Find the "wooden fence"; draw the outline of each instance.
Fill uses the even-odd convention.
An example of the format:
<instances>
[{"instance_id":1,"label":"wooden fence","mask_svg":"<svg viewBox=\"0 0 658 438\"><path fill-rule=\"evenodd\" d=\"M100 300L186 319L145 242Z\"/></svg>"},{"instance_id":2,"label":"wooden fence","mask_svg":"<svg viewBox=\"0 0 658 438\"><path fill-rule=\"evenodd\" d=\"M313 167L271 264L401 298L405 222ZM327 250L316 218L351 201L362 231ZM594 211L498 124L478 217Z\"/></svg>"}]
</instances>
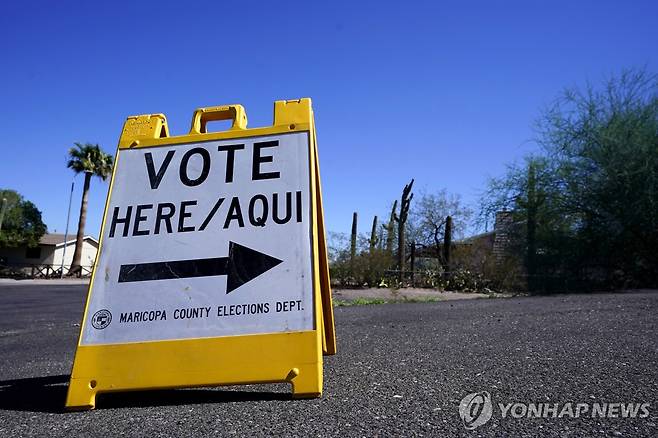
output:
<instances>
[{"instance_id":1,"label":"wooden fence","mask_svg":"<svg viewBox=\"0 0 658 438\"><path fill-rule=\"evenodd\" d=\"M46 264L9 263L11 264L0 265L0 278L19 278L42 279L60 278L62 275L62 265ZM79 276L85 278L91 276L93 265L81 266L81 272ZM66 265L64 268L64 276L67 275L69 269Z\"/></svg>"}]
</instances>

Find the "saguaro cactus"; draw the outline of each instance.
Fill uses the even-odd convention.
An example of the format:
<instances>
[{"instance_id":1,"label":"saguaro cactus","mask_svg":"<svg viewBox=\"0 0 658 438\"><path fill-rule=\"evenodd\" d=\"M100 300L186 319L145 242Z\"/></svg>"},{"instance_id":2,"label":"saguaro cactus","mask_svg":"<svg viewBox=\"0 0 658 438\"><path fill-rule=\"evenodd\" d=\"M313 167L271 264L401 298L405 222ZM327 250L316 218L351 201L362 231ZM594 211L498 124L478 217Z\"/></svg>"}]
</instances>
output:
<instances>
[{"instance_id":1,"label":"saguaro cactus","mask_svg":"<svg viewBox=\"0 0 658 438\"><path fill-rule=\"evenodd\" d=\"M537 191L536 164L532 162L528 165L527 196L527 243L526 266L528 278L528 288L531 292L536 290L536 276L537 272L536 265L536 239L537 213L539 201Z\"/></svg>"},{"instance_id":2,"label":"saguaro cactus","mask_svg":"<svg viewBox=\"0 0 658 438\"><path fill-rule=\"evenodd\" d=\"M443 262L444 276L448 277L451 270L451 264L452 230L452 217L447 215L446 220L443 247Z\"/></svg>"},{"instance_id":3,"label":"saguaro cactus","mask_svg":"<svg viewBox=\"0 0 658 438\"><path fill-rule=\"evenodd\" d=\"M395 200L391 212L389 222L384 226L386 230L387 234L386 243L386 250L392 257L393 253L394 231L394 226L396 219L397 200Z\"/></svg>"},{"instance_id":4,"label":"saguaro cactus","mask_svg":"<svg viewBox=\"0 0 658 438\"><path fill-rule=\"evenodd\" d=\"M350 257L350 262L354 263L353 262L355 258L356 254L357 231L357 212L353 212L353 217L351 234Z\"/></svg>"},{"instance_id":5,"label":"saguaro cactus","mask_svg":"<svg viewBox=\"0 0 658 438\"><path fill-rule=\"evenodd\" d=\"M373 222L371 230L371 234L369 243L370 245L370 253L372 254L376 247L378 242L377 231L377 216L374 216Z\"/></svg>"},{"instance_id":6,"label":"saguaro cactus","mask_svg":"<svg viewBox=\"0 0 658 438\"><path fill-rule=\"evenodd\" d=\"M0 230L2 229L2 225L5 213L7 209L7 206L8 202L6 198L2 198L2 201L0 209Z\"/></svg>"},{"instance_id":7,"label":"saguaro cactus","mask_svg":"<svg viewBox=\"0 0 658 438\"><path fill-rule=\"evenodd\" d=\"M411 190L413 185L414 179L412 179L411 182L404 187L402 194L400 206L400 212L399 216L395 218L398 225L398 263L399 273L398 278L401 284L404 278L405 256L405 227L407 220L411 201L413 197Z\"/></svg>"}]
</instances>

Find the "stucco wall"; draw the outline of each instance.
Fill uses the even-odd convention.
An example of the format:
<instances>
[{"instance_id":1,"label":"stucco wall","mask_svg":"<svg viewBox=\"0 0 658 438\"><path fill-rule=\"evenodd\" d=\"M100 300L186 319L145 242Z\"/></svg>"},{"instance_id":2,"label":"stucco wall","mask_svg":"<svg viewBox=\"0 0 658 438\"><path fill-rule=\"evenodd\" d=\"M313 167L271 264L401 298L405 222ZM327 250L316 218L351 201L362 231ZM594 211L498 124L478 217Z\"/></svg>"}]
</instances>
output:
<instances>
[{"instance_id":1,"label":"stucco wall","mask_svg":"<svg viewBox=\"0 0 658 438\"><path fill-rule=\"evenodd\" d=\"M65 266L70 266L75 248L75 244L73 243L67 244L65 256L64 254L64 247L58 247L54 252L53 263L57 265L61 265L63 255L65 258ZM86 240L83 243L83 247L81 259L81 265L87 267L92 266L95 260L97 249L93 244Z\"/></svg>"},{"instance_id":2,"label":"stucco wall","mask_svg":"<svg viewBox=\"0 0 658 438\"><path fill-rule=\"evenodd\" d=\"M21 264L52 264L54 246L41 246L41 256L38 258L26 258L26 247L12 248L4 248L0 249L0 257L6 260L10 264L14 265Z\"/></svg>"},{"instance_id":3,"label":"stucco wall","mask_svg":"<svg viewBox=\"0 0 658 438\"><path fill-rule=\"evenodd\" d=\"M8 248L0 249L0 257L4 258L10 265L25 264L34 264L53 265L58 268L62 262L62 257L64 254L64 246L57 247L48 245L40 245L41 249L41 256L38 258L26 258L26 248ZM88 240L83 241L83 248L81 260L81 265L85 267L91 267L94 263L97 251L96 245ZM65 263L66 267L70 266L75 248L75 243L71 242L66 246Z\"/></svg>"}]
</instances>

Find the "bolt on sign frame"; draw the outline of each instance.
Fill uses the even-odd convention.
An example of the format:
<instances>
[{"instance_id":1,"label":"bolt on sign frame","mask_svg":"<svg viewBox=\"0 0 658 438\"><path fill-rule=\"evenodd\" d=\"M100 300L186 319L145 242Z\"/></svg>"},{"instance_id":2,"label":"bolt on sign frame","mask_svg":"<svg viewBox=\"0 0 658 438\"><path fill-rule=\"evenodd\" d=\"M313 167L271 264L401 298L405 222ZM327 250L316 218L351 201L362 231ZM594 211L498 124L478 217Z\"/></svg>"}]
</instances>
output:
<instances>
[{"instance_id":1,"label":"bolt on sign frame","mask_svg":"<svg viewBox=\"0 0 658 438\"><path fill-rule=\"evenodd\" d=\"M228 105L196 109L189 135L170 136L165 116L161 114L133 116L126 120L119 142L104 213L99 249L89 288L66 401L67 409L94 409L98 393L153 389L284 382L291 383L294 398L319 397L323 384L323 355L336 354L336 343L329 275L316 136L311 99L275 101L273 126L248 129L246 114L242 105ZM209 147L208 142L216 144L257 142L259 138L284 140L290 134L303 134L304 143L300 143L307 169L296 173L305 174L308 195L306 239L311 260L306 260L311 275L307 282L308 324L300 329L287 326L281 330L232 333L218 335L210 330L209 335L193 336L181 329L161 339L157 332L150 337L140 333L144 324L128 324L133 318L147 320L147 313L113 314L107 309L97 310L113 300L112 293L120 291L121 283L135 280L135 272L153 276L137 283L142 291L165 294L167 285L180 281L180 271L189 276L205 275L204 281L224 284L221 275L228 274L226 293L233 297L240 293L231 291L252 279L240 280L240 264L256 251L230 241L229 257L212 259L215 272L199 274L197 267L190 274L183 265L191 260L179 260L171 263L131 264L117 266L110 263L124 257L112 241L114 230L108 235L108 222L115 229L118 207L113 206L113 198L123 192L135 192L138 184L131 174L130 154L140 153L142 167L148 150L162 154L167 148L182 151L193 146ZM184 251L174 238L167 236L162 251L176 255ZM207 132L207 122L229 120L232 124L227 131ZM265 153L259 157L253 152L261 169L271 169L273 158ZM125 334L115 339L102 337L112 330L98 330L112 325L123 329ZM275 281L264 273L261 287L265 294L276 289ZM159 171L168 166L151 162L149 178L163 180ZM282 269L282 260L260 254L275 262L258 271ZM151 260L160 257L147 249L134 257ZM124 229L132 225L138 229L142 218L138 211L133 225L124 220ZM217 242L205 242L198 247L218 247ZM164 268L174 267L170 276L162 274ZM137 253L144 240L134 239ZM177 174L179 170L172 164L167 172ZM214 306L211 312L205 310L205 317L216 314ZM160 303L157 297L152 304L155 309ZM236 256L236 248L243 250L242 256ZM302 307L301 301L287 307ZM204 307L198 307L200 316L204 316ZM230 226L227 237L233 239ZM229 153L221 156L228 161ZM141 202L155 202L143 198Z\"/></svg>"}]
</instances>

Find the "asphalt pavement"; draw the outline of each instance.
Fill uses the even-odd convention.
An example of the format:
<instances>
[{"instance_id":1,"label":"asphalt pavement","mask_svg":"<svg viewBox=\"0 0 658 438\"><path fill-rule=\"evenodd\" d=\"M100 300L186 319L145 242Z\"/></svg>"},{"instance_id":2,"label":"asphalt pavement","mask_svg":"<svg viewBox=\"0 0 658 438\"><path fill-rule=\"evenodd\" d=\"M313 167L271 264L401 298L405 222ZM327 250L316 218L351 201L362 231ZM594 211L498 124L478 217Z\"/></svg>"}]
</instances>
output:
<instances>
[{"instance_id":1,"label":"asphalt pavement","mask_svg":"<svg viewBox=\"0 0 658 438\"><path fill-rule=\"evenodd\" d=\"M571 295L340 307L335 309L339 354L325 358L323 398L292 401L286 384L142 392L99 396L96 411L68 413L63 408L85 297L85 285L0 285L0 290L0 436L261 436L550 436L569 437L592 436L658 436L658 293L645 291L611 294ZM466 429L479 424L459 416L460 401L471 393L487 394L491 401L491 419L473 430ZM555 405L558 411L581 404L578 419L572 412L557 416L549 409L544 418L528 418L523 407L533 403L541 408ZM616 403L636 405L636 418L622 417L618 406L602 415L591 416L591 410Z\"/></svg>"}]
</instances>

